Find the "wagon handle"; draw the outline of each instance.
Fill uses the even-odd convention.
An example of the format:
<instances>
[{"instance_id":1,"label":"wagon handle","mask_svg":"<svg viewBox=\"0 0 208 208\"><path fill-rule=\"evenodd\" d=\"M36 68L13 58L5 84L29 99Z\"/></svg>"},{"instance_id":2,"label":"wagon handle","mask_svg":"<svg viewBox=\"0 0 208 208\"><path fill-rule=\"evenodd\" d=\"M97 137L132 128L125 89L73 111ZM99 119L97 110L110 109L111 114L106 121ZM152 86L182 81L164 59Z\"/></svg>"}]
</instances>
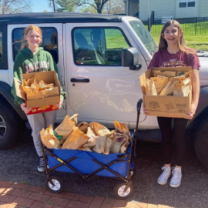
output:
<instances>
[{"instance_id":1,"label":"wagon handle","mask_svg":"<svg viewBox=\"0 0 208 208\"><path fill-rule=\"evenodd\" d=\"M137 103L137 118L136 125L136 129L134 133L134 157L136 157L136 138L138 130L139 120L141 107L143 100L142 101L141 97Z\"/></svg>"},{"instance_id":2,"label":"wagon handle","mask_svg":"<svg viewBox=\"0 0 208 208\"><path fill-rule=\"evenodd\" d=\"M141 107L143 100L142 101L141 97L137 103L137 113L139 113L141 109Z\"/></svg>"}]
</instances>

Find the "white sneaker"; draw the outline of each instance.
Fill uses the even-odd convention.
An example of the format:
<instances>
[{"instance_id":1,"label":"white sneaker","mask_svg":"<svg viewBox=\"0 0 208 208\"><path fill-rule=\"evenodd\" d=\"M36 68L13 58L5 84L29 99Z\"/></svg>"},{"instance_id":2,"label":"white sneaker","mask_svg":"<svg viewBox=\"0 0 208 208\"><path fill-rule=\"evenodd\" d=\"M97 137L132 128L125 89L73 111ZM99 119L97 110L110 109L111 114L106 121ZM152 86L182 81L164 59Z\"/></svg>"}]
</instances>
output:
<instances>
[{"instance_id":1,"label":"white sneaker","mask_svg":"<svg viewBox=\"0 0 208 208\"><path fill-rule=\"evenodd\" d=\"M169 166L163 166L162 168L163 172L162 173L159 177L157 181L159 183L157 184L164 185L168 182L167 181L171 174L171 167Z\"/></svg>"},{"instance_id":2,"label":"white sneaker","mask_svg":"<svg viewBox=\"0 0 208 208\"><path fill-rule=\"evenodd\" d=\"M180 168L174 167L176 168L173 168L171 181L170 182L170 186L174 188L176 188L180 186L182 177L182 173L181 168Z\"/></svg>"}]
</instances>

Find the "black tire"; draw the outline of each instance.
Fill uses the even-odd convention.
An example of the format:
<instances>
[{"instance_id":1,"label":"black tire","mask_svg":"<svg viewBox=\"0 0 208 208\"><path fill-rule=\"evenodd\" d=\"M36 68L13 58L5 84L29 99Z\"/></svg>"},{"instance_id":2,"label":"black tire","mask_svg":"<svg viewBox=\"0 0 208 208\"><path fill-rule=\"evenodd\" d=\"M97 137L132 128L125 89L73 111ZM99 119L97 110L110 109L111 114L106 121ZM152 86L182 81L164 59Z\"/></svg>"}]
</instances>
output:
<instances>
[{"instance_id":1,"label":"black tire","mask_svg":"<svg viewBox=\"0 0 208 208\"><path fill-rule=\"evenodd\" d=\"M195 135L194 145L196 154L200 162L205 168L207 171L208 169L208 158L207 154L208 148L207 150L208 144L208 118L206 117L204 117L200 122L200 124L198 126L197 131Z\"/></svg>"},{"instance_id":2,"label":"black tire","mask_svg":"<svg viewBox=\"0 0 208 208\"><path fill-rule=\"evenodd\" d=\"M133 186L131 182L130 185L126 192L123 192L124 188L126 187L127 183L123 182L121 182L116 185L115 186L113 192L115 197L119 199L125 199L129 197L133 194Z\"/></svg>"},{"instance_id":3,"label":"black tire","mask_svg":"<svg viewBox=\"0 0 208 208\"><path fill-rule=\"evenodd\" d=\"M63 189L63 180L62 178L58 176L52 175L51 177L50 175L50 180L47 181L47 186L48 190L54 193L60 193ZM49 181L52 180L52 181L54 184L54 185Z\"/></svg>"},{"instance_id":4,"label":"black tire","mask_svg":"<svg viewBox=\"0 0 208 208\"><path fill-rule=\"evenodd\" d=\"M15 145L16 143L21 137L24 131L25 124L24 122L9 104L4 98L0 97L0 149L8 149Z\"/></svg>"}]
</instances>

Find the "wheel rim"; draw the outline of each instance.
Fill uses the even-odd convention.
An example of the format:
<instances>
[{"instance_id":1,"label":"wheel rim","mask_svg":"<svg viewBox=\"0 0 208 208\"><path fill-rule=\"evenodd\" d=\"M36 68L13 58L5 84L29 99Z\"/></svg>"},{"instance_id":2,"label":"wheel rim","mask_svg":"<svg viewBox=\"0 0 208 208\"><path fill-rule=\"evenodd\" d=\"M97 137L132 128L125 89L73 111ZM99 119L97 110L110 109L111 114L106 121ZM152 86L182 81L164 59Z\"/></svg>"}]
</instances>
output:
<instances>
[{"instance_id":1,"label":"wheel rim","mask_svg":"<svg viewBox=\"0 0 208 208\"><path fill-rule=\"evenodd\" d=\"M1 115L0 116L0 139L3 139L6 133L6 123Z\"/></svg>"},{"instance_id":2,"label":"wheel rim","mask_svg":"<svg viewBox=\"0 0 208 208\"><path fill-rule=\"evenodd\" d=\"M60 182L59 181L55 179L51 179L51 180L54 184L53 186L52 182L51 184L49 180L48 184L49 188L54 191L56 191L60 190L61 186Z\"/></svg>"},{"instance_id":3,"label":"wheel rim","mask_svg":"<svg viewBox=\"0 0 208 208\"><path fill-rule=\"evenodd\" d=\"M118 190L118 195L121 197L125 197L129 195L130 193L130 186L124 193L124 191L126 187L126 185L122 185Z\"/></svg>"}]
</instances>

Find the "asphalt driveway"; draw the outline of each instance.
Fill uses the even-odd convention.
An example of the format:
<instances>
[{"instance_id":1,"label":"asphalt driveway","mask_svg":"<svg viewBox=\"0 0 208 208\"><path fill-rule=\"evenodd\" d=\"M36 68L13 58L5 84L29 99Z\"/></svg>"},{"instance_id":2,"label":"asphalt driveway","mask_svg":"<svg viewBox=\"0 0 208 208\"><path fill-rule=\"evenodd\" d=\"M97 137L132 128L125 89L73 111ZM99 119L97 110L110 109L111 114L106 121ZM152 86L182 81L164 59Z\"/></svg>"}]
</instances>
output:
<instances>
[{"instance_id":1,"label":"asphalt driveway","mask_svg":"<svg viewBox=\"0 0 208 208\"><path fill-rule=\"evenodd\" d=\"M153 204L161 204L179 208L208 208L208 171L205 170L198 161L195 155L193 145L191 139L187 144L187 148L184 167L183 168L183 178L181 187L176 189L170 188L168 184L164 186L158 185L156 181L161 171L160 169L162 164L161 151L161 145L153 143L138 143L137 148L138 156L135 161L135 165L136 173L133 179L134 190L134 194L131 199L137 201ZM46 177L44 173L38 173L36 169L38 159L32 141L29 130L26 130L22 139L14 148L4 151L0 151L0 180L17 182L37 186L45 187L46 181ZM62 174L65 180L65 190L75 193L96 196L112 197L112 192L114 185L119 181L109 178L93 177L85 181L77 175L73 174ZM191 137L191 131L187 137Z\"/></svg>"}]
</instances>

